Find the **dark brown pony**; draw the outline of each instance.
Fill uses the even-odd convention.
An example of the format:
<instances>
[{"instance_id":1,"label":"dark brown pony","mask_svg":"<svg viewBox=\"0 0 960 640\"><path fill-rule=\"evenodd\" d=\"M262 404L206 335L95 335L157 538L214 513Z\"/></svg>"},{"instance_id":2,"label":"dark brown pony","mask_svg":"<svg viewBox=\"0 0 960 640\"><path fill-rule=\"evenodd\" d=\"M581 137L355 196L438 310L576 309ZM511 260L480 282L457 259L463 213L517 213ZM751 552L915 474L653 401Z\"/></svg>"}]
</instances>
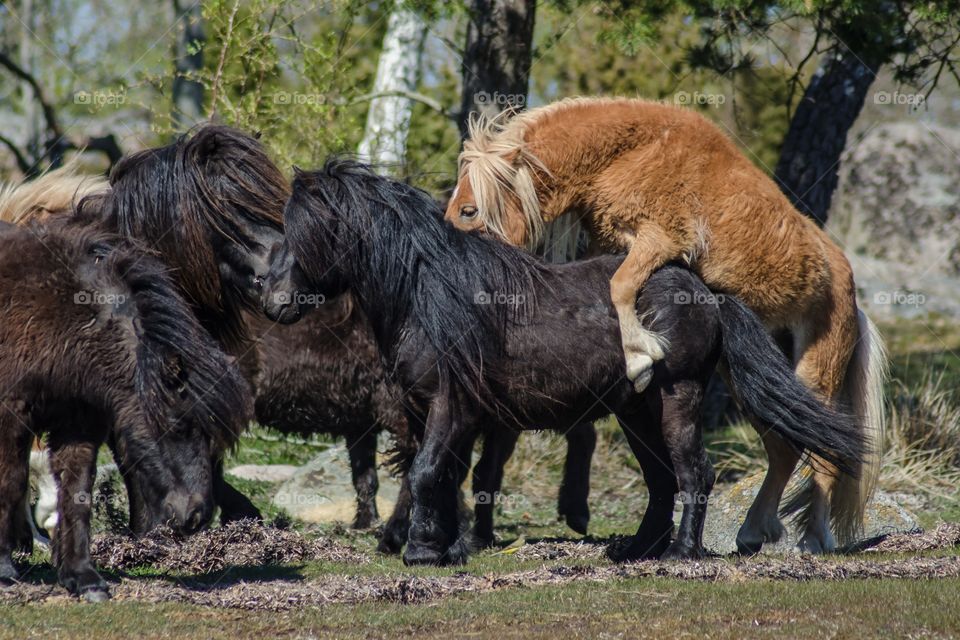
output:
<instances>
[{"instance_id":1,"label":"dark brown pony","mask_svg":"<svg viewBox=\"0 0 960 640\"><path fill-rule=\"evenodd\" d=\"M19 228L4 224L0 232L0 382L3 393L0 415L0 584L18 579L11 555L27 489L29 451L35 435L46 434L53 474L58 487L58 523L53 536L53 557L60 583L72 593L93 601L110 597L106 585L93 566L88 552L97 449L109 438L113 443L116 460L124 475L135 475L141 501L164 522L185 535L207 524L213 513L212 465L237 439L246 415L248 390L235 366L221 354L180 297L161 264L117 238L89 228L40 227Z\"/></svg>"}]
</instances>

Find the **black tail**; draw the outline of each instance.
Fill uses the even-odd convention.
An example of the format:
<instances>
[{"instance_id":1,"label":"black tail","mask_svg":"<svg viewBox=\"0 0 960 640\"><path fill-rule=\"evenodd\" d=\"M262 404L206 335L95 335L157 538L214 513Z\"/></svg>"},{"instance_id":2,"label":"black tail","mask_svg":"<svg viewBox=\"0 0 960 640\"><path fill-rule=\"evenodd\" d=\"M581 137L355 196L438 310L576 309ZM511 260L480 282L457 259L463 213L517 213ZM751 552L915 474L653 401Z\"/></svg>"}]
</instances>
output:
<instances>
[{"instance_id":1,"label":"black tail","mask_svg":"<svg viewBox=\"0 0 960 640\"><path fill-rule=\"evenodd\" d=\"M855 476L866 454L863 434L854 417L832 409L820 400L797 378L793 369L755 314L737 299L727 296L719 306L722 331L723 354L729 369L729 378L743 410L760 428L770 428L799 450L814 454L835 465L844 473Z\"/></svg>"}]
</instances>

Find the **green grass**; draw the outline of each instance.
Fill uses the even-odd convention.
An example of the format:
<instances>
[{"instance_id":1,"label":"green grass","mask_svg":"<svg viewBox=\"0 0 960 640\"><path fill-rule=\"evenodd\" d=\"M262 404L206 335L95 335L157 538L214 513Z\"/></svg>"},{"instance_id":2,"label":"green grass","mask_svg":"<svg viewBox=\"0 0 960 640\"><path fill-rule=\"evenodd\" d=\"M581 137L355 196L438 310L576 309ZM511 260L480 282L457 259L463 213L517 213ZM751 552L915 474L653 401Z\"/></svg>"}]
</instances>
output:
<instances>
[{"instance_id":1,"label":"green grass","mask_svg":"<svg viewBox=\"0 0 960 640\"><path fill-rule=\"evenodd\" d=\"M179 605L115 602L102 605L52 604L24 607L0 607L0 638L71 637L77 629L95 630L97 639L194 637L215 638L300 638L327 636L448 638L453 637L545 638L566 637L670 637L686 635L726 638L759 637L862 637L949 636L960 633L960 619L956 614L956 595L960 590L960 580L912 581L859 580L824 584L762 581L739 584L688 582L658 578L620 580L601 584L581 582L533 589L513 588L479 594L464 594L418 606L378 603L355 605L334 605L270 614Z\"/></svg>"},{"instance_id":2,"label":"green grass","mask_svg":"<svg viewBox=\"0 0 960 640\"><path fill-rule=\"evenodd\" d=\"M850 580L844 581L709 583L657 578L633 578L602 583L582 581L563 585L511 588L477 594L461 594L418 605L379 603L326 606L272 614L174 604L149 604L126 601L89 606L64 598L38 605L0 606L0 638L69 637L94 630L97 638L211 637L231 638L342 636L385 637L416 634L418 638L477 637L636 636L779 637L960 636L957 606L960 580ZM556 517L555 502L566 450L565 440L551 433L524 435L506 470L503 492L517 499L496 514L501 548L518 539L576 538ZM307 563L301 566L235 567L229 570L230 581L289 580L320 582L331 576L383 577L448 576L457 571L490 576L555 565L607 563L603 560L554 561L524 560L496 550L477 553L465 568L406 568L398 558L376 555L373 532L351 532L341 524L297 525L313 535L336 537L371 555L372 561L365 564ZM916 431L923 431L923 416L943 416L960 404L951 397L939 414L925 384L932 380L949 393L960 387L960 324L930 317L923 321L899 322L881 326L892 355L892 389L916 394L919 410L909 416ZM635 531L647 496L636 462L615 423L609 419L600 424L593 474L591 535L598 539ZM226 464L304 464L329 444L327 440L289 441L257 427L246 434ZM725 464L726 480L766 467L759 440L749 427L736 426L706 435L713 458ZM251 498L270 520L284 514L270 502L277 485L231 478L231 482ZM927 528L940 521L960 521L960 500L930 499L917 519ZM215 583L225 575L180 576L198 585ZM55 578L48 566L41 566L32 574L50 582ZM142 567L128 576L150 578L162 572ZM926 555L957 555L960 548L932 552Z\"/></svg>"}]
</instances>

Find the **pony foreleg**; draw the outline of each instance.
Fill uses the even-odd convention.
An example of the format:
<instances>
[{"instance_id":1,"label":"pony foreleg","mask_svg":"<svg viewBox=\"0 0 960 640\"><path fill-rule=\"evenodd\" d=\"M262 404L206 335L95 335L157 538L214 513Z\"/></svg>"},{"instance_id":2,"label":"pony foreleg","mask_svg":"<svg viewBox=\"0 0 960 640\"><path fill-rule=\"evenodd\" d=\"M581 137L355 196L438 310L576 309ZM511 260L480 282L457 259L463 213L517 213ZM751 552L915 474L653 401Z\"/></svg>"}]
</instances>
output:
<instances>
[{"instance_id":1,"label":"pony foreleg","mask_svg":"<svg viewBox=\"0 0 960 640\"><path fill-rule=\"evenodd\" d=\"M646 223L638 226L626 258L611 279L610 286L611 299L618 316L626 365L626 373L639 393L652 381L654 362L664 359L666 346L662 337L644 328L637 316L636 305L638 293L654 271L679 255L675 241L662 228L652 223Z\"/></svg>"},{"instance_id":2,"label":"pony foreleg","mask_svg":"<svg viewBox=\"0 0 960 640\"><path fill-rule=\"evenodd\" d=\"M407 565L430 564L447 564L461 558L451 558L447 551L459 546L459 518L458 481L460 474L454 458L462 449L462 442L467 433L458 411L452 406L456 401L443 392L433 400L428 414L422 443L408 475L411 489L412 505L408 544L402 558Z\"/></svg>"},{"instance_id":3,"label":"pony foreleg","mask_svg":"<svg viewBox=\"0 0 960 640\"><path fill-rule=\"evenodd\" d=\"M73 440L68 442L51 442L51 467L58 486L58 504L59 516L54 538L55 562L58 572L58 581L71 593L93 602L102 601L110 598L106 583L94 568L90 555L90 526L96 465L97 444L91 441Z\"/></svg>"},{"instance_id":4,"label":"pony foreleg","mask_svg":"<svg viewBox=\"0 0 960 640\"><path fill-rule=\"evenodd\" d=\"M13 563L12 554L17 545L17 537L18 523L24 516L23 502L28 490L28 459L31 436L29 430L21 427L25 423L22 418L5 410L0 418L0 586L8 586L18 579L18 573Z\"/></svg>"},{"instance_id":5,"label":"pony foreleg","mask_svg":"<svg viewBox=\"0 0 960 640\"><path fill-rule=\"evenodd\" d=\"M353 485L355 489L357 506L355 517L351 527L357 529L365 529L371 527L379 518L376 502L379 485L376 466L377 430L369 429L361 435L352 434L347 436L346 443L349 455Z\"/></svg>"}]
</instances>

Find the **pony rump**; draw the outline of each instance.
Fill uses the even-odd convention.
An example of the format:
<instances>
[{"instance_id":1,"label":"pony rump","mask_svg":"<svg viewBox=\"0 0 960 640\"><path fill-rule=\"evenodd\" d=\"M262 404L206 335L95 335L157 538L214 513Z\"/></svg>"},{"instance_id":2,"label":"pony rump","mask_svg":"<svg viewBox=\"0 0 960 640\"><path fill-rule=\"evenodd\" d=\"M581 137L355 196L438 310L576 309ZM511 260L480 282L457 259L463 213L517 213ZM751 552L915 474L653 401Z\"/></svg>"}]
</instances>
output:
<instances>
[{"instance_id":1,"label":"pony rump","mask_svg":"<svg viewBox=\"0 0 960 640\"><path fill-rule=\"evenodd\" d=\"M486 361L503 350L502 338L508 323L522 323L537 301L528 298L543 267L536 259L494 239L477 234L461 233L444 221L438 205L429 194L408 185L380 177L365 166L352 161L331 158L320 171L297 173L285 215L286 239L309 280L319 286L333 279L350 288L362 303L378 310L371 318L380 348L387 350L398 341L398 335L412 323L425 336L433 351L442 374L460 383L474 400L487 407L500 375ZM513 304L499 303L491 297L514 294Z\"/></svg>"},{"instance_id":2,"label":"pony rump","mask_svg":"<svg viewBox=\"0 0 960 640\"><path fill-rule=\"evenodd\" d=\"M536 172L550 173L546 167L525 145L522 128L508 126L512 112L508 110L493 118L482 116L471 117L468 123L469 136L459 157L460 175L468 178L476 200L479 215L484 222L487 229L502 240L509 242L505 224L507 217L507 197L512 195L518 200L527 231L526 244L528 249L533 250L540 244L544 233L544 224L534 182Z\"/></svg>"},{"instance_id":3,"label":"pony rump","mask_svg":"<svg viewBox=\"0 0 960 640\"><path fill-rule=\"evenodd\" d=\"M109 185L104 177L82 175L79 170L79 162L75 159L60 168L46 172L35 179L7 185L0 190L0 221L18 225L34 221L44 221L50 216L71 211L76 203L86 197L107 192Z\"/></svg>"}]
</instances>

